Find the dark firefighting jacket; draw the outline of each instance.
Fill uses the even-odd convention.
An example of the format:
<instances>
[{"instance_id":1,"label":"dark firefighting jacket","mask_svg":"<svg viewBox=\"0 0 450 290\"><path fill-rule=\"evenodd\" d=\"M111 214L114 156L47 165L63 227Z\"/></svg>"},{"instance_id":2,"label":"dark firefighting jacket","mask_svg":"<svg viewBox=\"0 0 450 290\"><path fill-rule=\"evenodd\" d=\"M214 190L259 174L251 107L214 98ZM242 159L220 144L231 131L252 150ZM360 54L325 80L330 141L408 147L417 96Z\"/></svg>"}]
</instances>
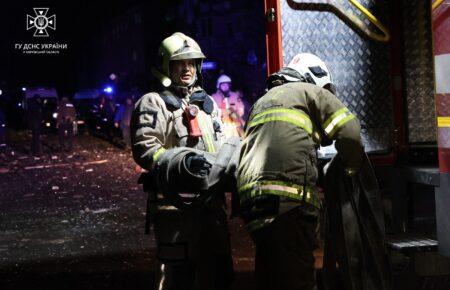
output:
<instances>
[{"instance_id":1,"label":"dark firefighting jacket","mask_svg":"<svg viewBox=\"0 0 450 290\"><path fill-rule=\"evenodd\" d=\"M254 104L246 126L245 136L241 150L238 172L238 190L241 204L244 209L246 204L253 203L258 200L260 196L277 196L289 201L306 202L318 207L320 202L315 186L318 179L316 159L316 150L319 145L328 145L335 139L335 147L345 162L346 169L350 172L355 172L362 164L363 148L360 137L360 126L358 120L342 103L338 98L328 91L315 85L301 82L292 82L272 88ZM274 218L267 218L266 222L270 222Z\"/></svg>"}]
</instances>

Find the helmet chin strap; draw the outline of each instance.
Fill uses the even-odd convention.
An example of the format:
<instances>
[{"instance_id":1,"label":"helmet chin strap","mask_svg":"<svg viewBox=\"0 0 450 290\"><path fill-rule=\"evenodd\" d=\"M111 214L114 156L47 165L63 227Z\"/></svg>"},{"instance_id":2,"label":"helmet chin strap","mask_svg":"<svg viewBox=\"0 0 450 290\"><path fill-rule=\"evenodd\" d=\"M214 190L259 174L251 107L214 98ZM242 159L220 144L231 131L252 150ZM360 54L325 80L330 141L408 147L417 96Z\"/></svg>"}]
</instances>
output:
<instances>
[{"instance_id":1,"label":"helmet chin strap","mask_svg":"<svg viewBox=\"0 0 450 290\"><path fill-rule=\"evenodd\" d=\"M197 80L197 74L195 74L194 78L192 80L189 84L185 85L179 85L174 83L176 82L172 82L172 86L173 88L182 92L185 94L189 93L189 90L193 87Z\"/></svg>"},{"instance_id":2,"label":"helmet chin strap","mask_svg":"<svg viewBox=\"0 0 450 290\"><path fill-rule=\"evenodd\" d=\"M197 74L195 74L195 75L192 79L192 80L189 84L185 85L179 85L174 83L176 82L172 82L172 87L180 89L190 89L193 85L194 87L194 85L197 80Z\"/></svg>"}]
</instances>

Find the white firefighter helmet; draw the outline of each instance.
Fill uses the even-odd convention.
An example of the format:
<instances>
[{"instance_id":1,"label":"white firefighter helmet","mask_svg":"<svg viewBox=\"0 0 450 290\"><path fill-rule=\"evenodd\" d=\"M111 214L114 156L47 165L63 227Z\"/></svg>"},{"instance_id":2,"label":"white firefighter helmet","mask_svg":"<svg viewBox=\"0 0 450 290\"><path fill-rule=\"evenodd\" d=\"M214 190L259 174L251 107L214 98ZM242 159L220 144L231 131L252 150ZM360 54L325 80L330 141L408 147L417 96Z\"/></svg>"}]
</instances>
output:
<instances>
[{"instance_id":1,"label":"white firefighter helmet","mask_svg":"<svg viewBox=\"0 0 450 290\"><path fill-rule=\"evenodd\" d=\"M196 60L196 71L197 69L196 77L199 82L201 82L201 69L203 60L205 57L200 47L196 41L182 33L176 32L162 41L158 51L158 69L153 69L152 73L159 79L163 86L168 87L173 83L170 79L170 61L177 60L193 59Z\"/></svg>"},{"instance_id":2,"label":"white firefighter helmet","mask_svg":"<svg viewBox=\"0 0 450 290\"><path fill-rule=\"evenodd\" d=\"M216 87L218 90L219 88L221 83L231 83L232 81L230 77L224 74L222 74L222 76L221 74L217 80Z\"/></svg>"},{"instance_id":3,"label":"white firefighter helmet","mask_svg":"<svg viewBox=\"0 0 450 290\"><path fill-rule=\"evenodd\" d=\"M307 53L301 53L294 56L293 58L287 66L287 67L292 69L299 73L305 80L306 82L315 84L321 87L334 90L334 86L330 72L326 65L320 58L313 54Z\"/></svg>"}]
</instances>

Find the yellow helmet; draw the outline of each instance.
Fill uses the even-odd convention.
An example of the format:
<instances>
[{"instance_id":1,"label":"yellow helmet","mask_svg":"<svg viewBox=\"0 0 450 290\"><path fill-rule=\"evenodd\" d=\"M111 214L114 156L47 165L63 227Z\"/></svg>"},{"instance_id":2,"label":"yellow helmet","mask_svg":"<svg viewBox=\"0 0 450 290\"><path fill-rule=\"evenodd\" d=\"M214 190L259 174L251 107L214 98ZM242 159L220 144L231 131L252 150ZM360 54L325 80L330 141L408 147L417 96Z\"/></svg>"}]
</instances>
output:
<instances>
[{"instance_id":1,"label":"yellow helmet","mask_svg":"<svg viewBox=\"0 0 450 290\"><path fill-rule=\"evenodd\" d=\"M168 87L170 86L172 82L170 78L170 61L177 60L196 59L197 79L201 84L201 69L203 60L205 56L202 52L200 47L196 41L182 33L176 32L162 41L158 51L158 69L152 69L152 74L159 79L163 86Z\"/></svg>"}]
</instances>

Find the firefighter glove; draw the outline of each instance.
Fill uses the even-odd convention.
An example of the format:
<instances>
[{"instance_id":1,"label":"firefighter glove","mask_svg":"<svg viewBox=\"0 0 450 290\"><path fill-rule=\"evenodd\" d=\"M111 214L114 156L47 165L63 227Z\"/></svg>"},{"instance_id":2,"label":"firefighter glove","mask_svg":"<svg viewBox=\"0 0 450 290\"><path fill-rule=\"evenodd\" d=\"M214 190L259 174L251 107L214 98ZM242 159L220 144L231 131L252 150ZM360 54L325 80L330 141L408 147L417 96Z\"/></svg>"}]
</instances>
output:
<instances>
[{"instance_id":1,"label":"firefighter glove","mask_svg":"<svg viewBox=\"0 0 450 290\"><path fill-rule=\"evenodd\" d=\"M184 160L186 168L193 174L203 176L207 176L209 173L211 169L212 165L206 159L203 155L196 154L198 155L188 155Z\"/></svg>"}]
</instances>

